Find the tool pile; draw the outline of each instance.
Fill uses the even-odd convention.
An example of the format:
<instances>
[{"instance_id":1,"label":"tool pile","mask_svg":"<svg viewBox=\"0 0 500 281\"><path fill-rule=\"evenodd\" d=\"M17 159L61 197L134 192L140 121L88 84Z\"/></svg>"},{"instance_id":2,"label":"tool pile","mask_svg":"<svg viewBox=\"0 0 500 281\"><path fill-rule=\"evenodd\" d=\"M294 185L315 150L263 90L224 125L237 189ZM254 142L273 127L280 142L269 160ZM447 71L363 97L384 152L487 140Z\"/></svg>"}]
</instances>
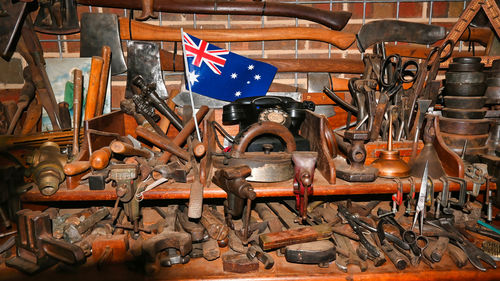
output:
<instances>
[{"instance_id":1,"label":"tool pile","mask_svg":"<svg viewBox=\"0 0 500 281\"><path fill-rule=\"evenodd\" d=\"M497 59L488 75L481 57L456 57L453 49L479 8L489 16L496 31L500 25L490 12L500 12L493 0L473 0L449 33L441 26L391 20L374 21L364 25L357 34L340 31L347 23L351 14L281 3L196 1L196 6L186 1L129 1L119 4L120 8L143 9L138 21L156 17L155 12L263 15L295 17L317 22L333 30L307 27L228 30L167 28L103 13L82 14L80 56L88 58L90 70L73 69L65 87L72 93L72 101L56 102L36 31L63 34L79 31L75 23L76 3L116 7L113 1L89 1L41 2L37 18L33 24L25 3L0 0L6 16L0 18L0 23L25 19L22 27L7 25L11 32L0 36L1 55L7 59L17 32L21 33L17 48L28 64L22 73L25 81L16 104L0 107L1 150L7 164L0 169L0 217L3 229L13 228L10 221L16 221L14 235L0 246L6 265L31 275L58 265L95 264L98 269L113 263L134 264L135 270L148 274L158 273L161 267L176 267L203 258L210 262L220 258L224 272L243 273L270 269L281 263L313 264L325 269L334 263L343 272L353 271L348 265L356 265L362 272L385 265L392 273L412 268L439 269L447 256L460 268L475 268L481 271L497 267L500 232L494 225L500 196L492 194L500 180L498 150L499 133L496 104ZM345 50L356 41L363 60L321 63L317 60L281 59L249 60L244 70L252 73L243 85L258 84L266 77L256 70L261 62L275 62L274 72L308 71L308 91L273 83L260 95L244 96L245 87L223 100L193 92L192 86L208 79L191 69L205 67L214 75L228 76L224 83L209 79L210 87L222 92L245 73L223 72L233 66L232 53L206 43L272 40L310 40L326 42ZM120 109L103 115L110 76L126 72L125 98L119 101ZM412 60L386 47L386 43L396 41L424 45L442 41L439 46L426 48L423 61ZM163 79L163 71L186 71L182 87L168 90ZM163 49L151 41L182 42L184 57ZM47 112L53 131L39 133L42 108ZM362 74L349 79L332 78L331 72ZM450 59L445 81L436 80L441 67ZM127 40L126 63L121 40ZM346 120L334 116L344 110ZM334 122L343 122L340 128L332 128ZM39 203L27 209L22 203ZM238 129L227 132L235 124Z\"/></svg>"}]
</instances>

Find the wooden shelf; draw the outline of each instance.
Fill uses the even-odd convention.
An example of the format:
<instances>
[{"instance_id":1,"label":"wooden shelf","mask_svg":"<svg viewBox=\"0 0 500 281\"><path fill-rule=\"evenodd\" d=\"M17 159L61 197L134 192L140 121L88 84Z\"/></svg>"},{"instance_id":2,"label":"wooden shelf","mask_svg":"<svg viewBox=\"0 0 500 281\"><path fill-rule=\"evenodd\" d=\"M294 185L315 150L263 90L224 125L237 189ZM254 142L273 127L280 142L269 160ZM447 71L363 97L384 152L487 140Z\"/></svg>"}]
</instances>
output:
<instances>
[{"instance_id":1,"label":"wooden shelf","mask_svg":"<svg viewBox=\"0 0 500 281\"><path fill-rule=\"evenodd\" d=\"M378 178L376 181L367 183L352 183L337 179L337 184L331 186L318 171L316 172L314 180L314 195L318 196L333 195L387 194L398 192L396 182L390 179ZM88 186L82 185L73 190L69 190L63 185L53 196L44 196L36 188L29 191L21 196L21 200L25 202L77 201L85 201L116 200L116 196L114 188L110 184L103 190L89 190ZM189 199L190 183L166 183L143 194L145 200L164 199ZM256 192L258 197L283 197L294 196L293 191L293 179L288 181L275 183L252 183ZM220 188L212 184L209 187L204 189L204 198L226 198L226 193ZM410 192L410 185L408 179L402 179L403 185L403 191L406 193ZM442 183L439 181L434 181L434 191L438 192L442 190ZM450 182L450 190L455 191L459 190L459 185L455 183ZM420 180L415 180L415 188L417 192L420 187ZM468 182L467 189L472 191L472 183ZM495 183L491 183L491 189L496 189ZM483 184L482 189L486 188Z\"/></svg>"}]
</instances>

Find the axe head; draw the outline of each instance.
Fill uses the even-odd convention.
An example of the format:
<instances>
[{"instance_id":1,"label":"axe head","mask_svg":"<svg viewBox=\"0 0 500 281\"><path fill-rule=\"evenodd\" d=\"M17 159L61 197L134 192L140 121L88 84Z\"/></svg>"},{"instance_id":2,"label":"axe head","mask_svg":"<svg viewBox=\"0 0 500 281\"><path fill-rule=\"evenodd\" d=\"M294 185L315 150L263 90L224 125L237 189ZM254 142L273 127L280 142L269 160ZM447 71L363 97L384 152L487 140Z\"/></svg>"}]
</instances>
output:
<instances>
[{"instance_id":1,"label":"axe head","mask_svg":"<svg viewBox=\"0 0 500 281\"><path fill-rule=\"evenodd\" d=\"M433 25L395 20L380 20L368 23L362 26L360 30L356 36L358 49L363 53L367 48L376 43L385 42L391 42L395 41L422 44L432 44L446 37L446 31L444 27Z\"/></svg>"},{"instance_id":2,"label":"axe head","mask_svg":"<svg viewBox=\"0 0 500 281\"><path fill-rule=\"evenodd\" d=\"M161 99L168 99L168 93L164 83L160 61L159 46L155 43L140 41L129 41L127 45L127 64L128 68L127 73L127 82L125 96L127 98L131 98L133 94L131 89L132 79L138 75L141 75L146 83L147 84L156 83L156 92Z\"/></svg>"},{"instance_id":3,"label":"axe head","mask_svg":"<svg viewBox=\"0 0 500 281\"><path fill-rule=\"evenodd\" d=\"M111 74L114 75L127 71L127 67L124 58L120 39L118 18L116 14L94 13L84 13L81 18L80 57L102 56L102 47L106 45L111 48Z\"/></svg>"}]
</instances>

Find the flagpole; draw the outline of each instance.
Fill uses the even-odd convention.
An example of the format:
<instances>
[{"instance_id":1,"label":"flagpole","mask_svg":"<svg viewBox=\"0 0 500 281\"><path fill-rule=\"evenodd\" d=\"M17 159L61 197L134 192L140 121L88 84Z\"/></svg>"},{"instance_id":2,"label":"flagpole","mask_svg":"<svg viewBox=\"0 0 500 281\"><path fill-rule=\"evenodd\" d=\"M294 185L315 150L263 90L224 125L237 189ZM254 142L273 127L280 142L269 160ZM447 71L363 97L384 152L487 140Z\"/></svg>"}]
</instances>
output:
<instances>
[{"instance_id":1,"label":"flagpole","mask_svg":"<svg viewBox=\"0 0 500 281\"><path fill-rule=\"evenodd\" d=\"M183 55L185 67L184 67L188 74L186 76L189 93L191 103L192 111L192 117L194 121L198 140L201 142L201 138L199 129L198 122L195 111L194 101L192 93L190 79L190 75L187 58L185 49L183 28L181 28L181 39L182 43Z\"/></svg>"}]
</instances>

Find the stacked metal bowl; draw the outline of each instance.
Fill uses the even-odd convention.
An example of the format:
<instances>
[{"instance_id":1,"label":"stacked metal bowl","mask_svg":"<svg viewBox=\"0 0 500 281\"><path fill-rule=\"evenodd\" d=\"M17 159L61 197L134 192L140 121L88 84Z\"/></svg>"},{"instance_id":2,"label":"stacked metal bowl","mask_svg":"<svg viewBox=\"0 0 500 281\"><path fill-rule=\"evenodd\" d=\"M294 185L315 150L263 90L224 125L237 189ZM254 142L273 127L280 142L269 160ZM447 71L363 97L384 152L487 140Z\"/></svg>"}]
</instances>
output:
<instances>
[{"instance_id":1,"label":"stacked metal bowl","mask_svg":"<svg viewBox=\"0 0 500 281\"><path fill-rule=\"evenodd\" d=\"M487 99L484 95L487 87L486 82L486 73L483 72L484 65L479 57L459 57L453 59L446 74L444 94L444 107L441 112L443 116L440 120L440 127L443 139L448 146L460 156L466 147L465 158L474 158L479 154L483 154L487 153L488 149L486 142L489 136L490 120L484 118L487 112L484 106Z\"/></svg>"}]
</instances>

